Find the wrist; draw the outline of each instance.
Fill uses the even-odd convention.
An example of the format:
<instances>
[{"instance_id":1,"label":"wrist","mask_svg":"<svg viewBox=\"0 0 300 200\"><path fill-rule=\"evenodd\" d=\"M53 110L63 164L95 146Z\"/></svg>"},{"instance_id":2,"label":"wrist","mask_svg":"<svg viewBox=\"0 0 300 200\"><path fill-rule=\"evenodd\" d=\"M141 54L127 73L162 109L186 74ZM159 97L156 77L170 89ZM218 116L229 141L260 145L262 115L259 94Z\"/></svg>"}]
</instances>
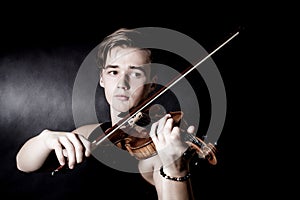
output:
<instances>
[{"instance_id":1,"label":"wrist","mask_svg":"<svg viewBox=\"0 0 300 200\"><path fill-rule=\"evenodd\" d=\"M161 165L160 171L160 175L164 178L168 180L176 181L178 182L182 182L188 180L190 178L191 174L189 171L190 170L185 170L175 174L176 173L169 173L171 172L167 170L162 166Z\"/></svg>"},{"instance_id":2,"label":"wrist","mask_svg":"<svg viewBox=\"0 0 300 200\"><path fill-rule=\"evenodd\" d=\"M39 140L41 145L41 148L44 148L41 150L46 151L48 151L49 152L53 150L52 148L48 146L47 142L51 133L51 131L47 129L45 129L37 136L37 140Z\"/></svg>"},{"instance_id":3,"label":"wrist","mask_svg":"<svg viewBox=\"0 0 300 200\"><path fill-rule=\"evenodd\" d=\"M189 170L189 166L185 163L184 164L182 163L177 163L175 162L169 165L163 165L163 168L164 172L173 176L182 176L186 174Z\"/></svg>"},{"instance_id":4,"label":"wrist","mask_svg":"<svg viewBox=\"0 0 300 200\"><path fill-rule=\"evenodd\" d=\"M186 174L189 170L189 164L191 159L195 154L195 149L188 147L183 153L181 157L178 159L174 161L170 164L165 165L164 163L163 166L164 170L167 174L171 174L175 176L182 176Z\"/></svg>"}]
</instances>

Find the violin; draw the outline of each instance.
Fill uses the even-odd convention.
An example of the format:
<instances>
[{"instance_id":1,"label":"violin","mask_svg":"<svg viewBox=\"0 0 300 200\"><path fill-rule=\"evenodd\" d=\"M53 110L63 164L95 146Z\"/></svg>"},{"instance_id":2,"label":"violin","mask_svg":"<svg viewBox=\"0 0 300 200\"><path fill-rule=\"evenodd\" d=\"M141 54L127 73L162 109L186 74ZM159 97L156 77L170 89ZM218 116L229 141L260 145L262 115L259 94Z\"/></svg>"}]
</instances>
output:
<instances>
[{"instance_id":1,"label":"violin","mask_svg":"<svg viewBox=\"0 0 300 200\"><path fill-rule=\"evenodd\" d=\"M110 141L119 148L120 148L129 152L132 157L133 155L136 159L141 160L146 159L153 156L157 154L155 146L149 134L151 127L139 129L143 131L137 131L135 127L147 127L153 121L157 121L163 117L166 114L161 107L156 104L145 110L134 115L131 120L127 122L127 125L122 128L117 129L111 128L107 130L104 134L109 136L106 138ZM188 124L183 118L184 113L181 111L172 111L168 113L170 114L174 121L173 126L178 126L181 130L181 138L190 148L190 150L194 152L193 155L198 155L199 158L206 159L210 162L209 163L214 165L218 162L215 155L216 151L216 147L210 143L207 144L202 140L196 136L186 132ZM101 140L102 136L92 142L97 146L97 141ZM110 134L110 132L116 130L114 134ZM151 109L152 113L150 115L149 110Z\"/></svg>"},{"instance_id":2,"label":"violin","mask_svg":"<svg viewBox=\"0 0 300 200\"><path fill-rule=\"evenodd\" d=\"M163 117L165 113L161 112L160 108L153 106L151 108L156 110L155 114L150 115L149 110L149 105L155 100L197 67L210 57L217 51L236 36L240 33L237 32L213 51L206 56L195 65L188 68L181 73L165 86L160 89L160 90L144 101L138 106L134 108L120 121L108 129L96 139L92 143L92 151L108 140L119 148L128 151L130 155L135 157L136 159L141 160L151 157L157 154L155 146L149 134L150 130L144 127L152 123L150 121L156 121ZM198 137L186 132L187 124L183 118L184 113L181 111L173 111L169 113L174 121L174 126L179 126L179 124L186 128L181 128L181 138L189 147L195 153L192 155L198 155L199 158L206 159L210 164L215 165L217 164L216 153L216 147L210 143L206 143ZM52 175L64 167L65 166L61 166L52 172ZM137 131L136 127L142 127L142 131ZM141 134L144 137L140 137Z\"/></svg>"}]
</instances>

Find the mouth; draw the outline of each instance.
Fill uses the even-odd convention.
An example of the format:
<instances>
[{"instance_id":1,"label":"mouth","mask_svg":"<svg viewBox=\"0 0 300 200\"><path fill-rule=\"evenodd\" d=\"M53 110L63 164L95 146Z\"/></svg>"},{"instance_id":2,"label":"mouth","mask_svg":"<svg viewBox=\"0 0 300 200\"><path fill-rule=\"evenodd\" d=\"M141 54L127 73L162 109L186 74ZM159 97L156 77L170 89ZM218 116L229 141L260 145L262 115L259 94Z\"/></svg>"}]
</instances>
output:
<instances>
[{"instance_id":1,"label":"mouth","mask_svg":"<svg viewBox=\"0 0 300 200\"><path fill-rule=\"evenodd\" d=\"M115 98L121 101L128 101L129 100L129 96L120 94L118 95L114 95Z\"/></svg>"}]
</instances>

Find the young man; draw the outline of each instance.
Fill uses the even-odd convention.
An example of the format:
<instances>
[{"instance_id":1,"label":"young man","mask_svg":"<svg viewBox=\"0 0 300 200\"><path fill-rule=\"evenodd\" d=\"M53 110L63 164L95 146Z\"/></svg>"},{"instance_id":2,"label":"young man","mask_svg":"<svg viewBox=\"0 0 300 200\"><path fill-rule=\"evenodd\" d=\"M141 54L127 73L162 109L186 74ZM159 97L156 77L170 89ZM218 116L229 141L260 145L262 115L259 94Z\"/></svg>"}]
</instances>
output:
<instances>
[{"instance_id":1,"label":"young man","mask_svg":"<svg viewBox=\"0 0 300 200\"><path fill-rule=\"evenodd\" d=\"M104 88L105 97L110 107L111 125L117 124L123 117L122 113L125 113L141 104L146 99L153 88L151 83L155 83L155 77L151 73L151 53L149 49L140 48L135 42L140 33L135 30L124 29L120 29L105 38L99 46L98 56L100 71L100 86ZM149 134L156 148L157 154L148 158L139 160L138 168L144 179L148 182L154 185L157 192L158 199L181 199L193 199L191 184L189 177L189 160L182 157L187 148L187 144L182 141L179 127L174 126L174 119L168 113L159 120L153 123ZM71 132L64 132L45 130L36 136L28 140L21 148L16 157L18 169L25 172L33 172L40 169L53 150L61 166L67 165L71 170L78 164L83 162L84 157L89 157L92 153L92 144L89 140L92 132L100 126L100 124L92 124L82 126ZM194 130L194 127L190 126L187 131L191 134Z\"/></svg>"}]
</instances>

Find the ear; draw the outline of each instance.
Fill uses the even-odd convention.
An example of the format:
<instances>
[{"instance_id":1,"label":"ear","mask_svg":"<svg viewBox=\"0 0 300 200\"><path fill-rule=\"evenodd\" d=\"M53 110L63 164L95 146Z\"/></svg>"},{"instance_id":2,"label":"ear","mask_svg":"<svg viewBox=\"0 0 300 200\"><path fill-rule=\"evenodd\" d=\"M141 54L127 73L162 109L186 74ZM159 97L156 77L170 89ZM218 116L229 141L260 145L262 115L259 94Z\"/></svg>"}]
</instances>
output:
<instances>
[{"instance_id":1,"label":"ear","mask_svg":"<svg viewBox=\"0 0 300 200\"><path fill-rule=\"evenodd\" d=\"M100 75L100 78L99 83L101 87L104 87L103 78L102 80L102 75Z\"/></svg>"}]
</instances>

